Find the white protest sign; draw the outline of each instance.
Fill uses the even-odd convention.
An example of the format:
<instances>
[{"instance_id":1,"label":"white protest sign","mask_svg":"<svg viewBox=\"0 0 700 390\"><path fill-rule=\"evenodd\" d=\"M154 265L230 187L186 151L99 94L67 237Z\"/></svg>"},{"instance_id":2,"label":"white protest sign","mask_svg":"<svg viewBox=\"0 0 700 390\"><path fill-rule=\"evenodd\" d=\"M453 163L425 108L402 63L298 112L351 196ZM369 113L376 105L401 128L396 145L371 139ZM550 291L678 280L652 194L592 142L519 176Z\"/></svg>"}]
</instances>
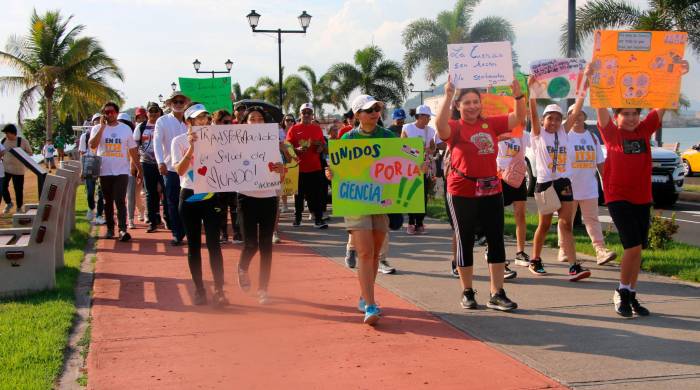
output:
<instances>
[{"instance_id":1,"label":"white protest sign","mask_svg":"<svg viewBox=\"0 0 700 390\"><path fill-rule=\"evenodd\" d=\"M558 59L546 59L534 61L530 65L531 75L536 77L537 82L530 87L530 97L538 99L564 99L575 98L578 91L582 88L583 80L583 73L586 62L584 59L576 58L560 58Z\"/></svg>"},{"instance_id":2,"label":"white protest sign","mask_svg":"<svg viewBox=\"0 0 700 390\"><path fill-rule=\"evenodd\" d=\"M279 141L279 130L277 124L265 124L247 125L218 125L193 127L193 132L197 134L197 140L194 145L194 193L253 191L280 189L280 174L269 170L272 164L280 162Z\"/></svg>"},{"instance_id":3,"label":"white protest sign","mask_svg":"<svg viewBox=\"0 0 700 390\"><path fill-rule=\"evenodd\" d=\"M456 88L483 87L510 85L514 79L511 46L510 41L491 42L460 44L448 44L448 59L450 79Z\"/></svg>"}]
</instances>

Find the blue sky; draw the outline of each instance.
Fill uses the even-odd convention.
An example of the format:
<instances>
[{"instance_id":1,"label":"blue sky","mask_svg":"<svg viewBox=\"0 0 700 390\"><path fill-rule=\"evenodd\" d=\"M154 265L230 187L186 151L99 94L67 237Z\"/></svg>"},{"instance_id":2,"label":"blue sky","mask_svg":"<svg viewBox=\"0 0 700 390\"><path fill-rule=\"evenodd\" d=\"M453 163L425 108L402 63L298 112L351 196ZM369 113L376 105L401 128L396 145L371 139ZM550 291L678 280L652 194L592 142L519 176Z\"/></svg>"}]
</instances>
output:
<instances>
[{"instance_id":1,"label":"blue sky","mask_svg":"<svg viewBox=\"0 0 700 390\"><path fill-rule=\"evenodd\" d=\"M234 63L231 76L245 88L251 85L262 75L277 79L277 37L251 33L245 16L252 8L262 15L259 28L300 28L296 18L304 9L313 16L307 35L293 34L282 36L283 63L287 74L304 65L310 65L319 76L335 62L351 62L354 51L373 43L380 46L388 58L400 61L405 50L401 42L401 33L407 24L421 17L434 18L440 11L453 8L454 0L434 0L430 1L404 0L249 1L245 0L70 0L59 4L64 15L74 15L73 22L86 25L85 34L98 38L107 52L115 58L125 73L125 82L114 81L114 86L123 92L126 98L125 108L140 105L170 92L170 84L179 77L196 77L192 65L195 57L202 62L202 69L224 69L224 62L230 58ZM515 49L523 66L533 60L559 56L558 45L559 27L566 18L567 0L483 0L476 10L476 18L492 15L504 17L513 23L517 36ZM40 0L30 3L25 0L3 0L3 21L0 25L0 46L4 46L9 35L26 33L28 20L34 6L39 12L58 7L56 1ZM693 100L700 101L700 75L697 58L691 58L691 75L684 77L683 92ZM0 96L0 122L15 121L18 93ZM412 79L417 88L428 87L420 70ZM646 0L631 0L631 2L646 7ZM6 68L0 68L0 75L13 74ZM438 81L444 82L446 75Z\"/></svg>"}]
</instances>

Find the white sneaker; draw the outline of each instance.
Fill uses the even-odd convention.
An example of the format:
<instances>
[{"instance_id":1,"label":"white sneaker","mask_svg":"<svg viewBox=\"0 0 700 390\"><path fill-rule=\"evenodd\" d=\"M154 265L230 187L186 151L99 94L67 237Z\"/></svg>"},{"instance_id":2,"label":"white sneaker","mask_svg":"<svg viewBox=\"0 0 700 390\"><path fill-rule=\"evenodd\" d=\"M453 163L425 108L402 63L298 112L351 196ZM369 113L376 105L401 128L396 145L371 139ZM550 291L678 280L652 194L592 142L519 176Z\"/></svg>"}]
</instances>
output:
<instances>
[{"instance_id":1,"label":"white sneaker","mask_svg":"<svg viewBox=\"0 0 700 390\"><path fill-rule=\"evenodd\" d=\"M92 222L95 216L95 214L94 210L88 210L86 214L86 218L88 222Z\"/></svg>"},{"instance_id":2,"label":"white sneaker","mask_svg":"<svg viewBox=\"0 0 700 390\"><path fill-rule=\"evenodd\" d=\"M567 263L568 262L568 258L562 248L559 248L558 255L558 261Z\"/></svg>"},{"instance_id":3,"label":"white sneaker","mask_svg":"<svg viewBox=\"0 0 700 390\"><path fill-rule=\"evenodd\" d=\"M26 205L24 205L22 206L17 208L16 212L19 213L26 213Z\"/></svg>"},{"instance_id":4,"label":"white sneaker","mask_svg":"<svg viewBox=\"0 0 700 390\"><path fill-rule=\"evenodd\" d=\"M314 221L314 217L313 213L309 213L309 215L307 219L309 220L307 221Z\"/></svg>"},{"instance_id":5,"label":"white sneaker","mask_svg":"<svg viewBox=\"0 0 700 390\"><path fill-rule=\"evenodd\" d=\"M97 225L102 225L106 224L106 221L104 217L102 216L97 216L94 220L94 224Z\"/></svg>"},{"instance_id":6,"label":"white sneaker","mask_svg":"<svg viewBox=\"0 0 700 390\"><path fill-rule=\"evenodd\" d=\"M599 248L597 249L596 250L596 256L597 264L599 265L603 265L615 259L617 256L616 252L608 250L607 248Z\"/></svg>"},{"instance_id":7,"label":"white sneaker","mask_svg":"<svg viewBox=\"0 0 700 390\"><path fill-rule=\"evenodd\" d=\"M281 213L286 213L290 211L290 209L286 206L282 206L280 210Z\"/></svg>"},{"instance_id":8,"label":"white sneaker","mask_svg":"<svg viewBox=\"0 0 700 390\"><path fill-rule=\"evenodd\" d=\"M128 224L128 228L131 229L135 229L135 224L133 219L129 220Z\"/></svg>"},{"instance_id":9,"label":"white sneaker","mask_svg":"<svg viewBox=\"0 0 700 390\"><path fill-rule=\"evenodd\" d=\"M278 234L278 232L274 231L276 232L273 232L272 242L276 244L281 242L281 240Z\"/></svg>"},{"instance_id":10,"label":"white sneaker","mask_svg":"<svg viewBox=\"0 0 700 390\"><path fill-rule=\"evenodd\" d=\"M3 211L4 214L9 213L11 210L13 206L13 204L11 203L7 203Z\"/></svg>"},{"instance_id":11,"label":"white sneaker","mask_svg":"<svg viewBox=\"0 0 700 390\"><path fill-rule=\"evenodd\" d=\"M138 219L140 222L144 222L145 220L145 212L141 212L139 215Z\"/></svg>"}]
</instances>

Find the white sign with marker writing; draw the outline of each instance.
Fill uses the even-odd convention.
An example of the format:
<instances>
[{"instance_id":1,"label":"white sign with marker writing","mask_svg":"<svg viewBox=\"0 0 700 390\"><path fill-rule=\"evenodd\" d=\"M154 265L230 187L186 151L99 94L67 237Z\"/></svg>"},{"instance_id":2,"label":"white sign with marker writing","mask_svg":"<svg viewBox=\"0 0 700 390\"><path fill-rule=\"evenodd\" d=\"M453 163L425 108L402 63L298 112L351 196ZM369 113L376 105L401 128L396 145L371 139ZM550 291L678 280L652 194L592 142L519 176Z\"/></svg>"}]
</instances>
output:
<instances>
[{"instance_id":1,"label":"white sign with marker writing","mask_svg":"<svg viewBox=\"0 0 700 390\"><path fill-rule=\"evenodd\" d=\"M448 58L450 79L456 88L483 87L510 85L514 79L511 46L510 41L491 42L460 44L448 44Z\"/></svg>"},{"instance_id":2,"label":"white sign with marker writing","mask_svg":"<svg viewBox=\"0 0 700 390\"><path fill-rule=\"evenodd\" d=\"M246 125L218 125L193 127L193 132L197 134L197 140L194 146L194 163L193 172L195 193L252 191L280 189L280 174L272 171L272 166L281 161L279 149L279 130L277 124L266 124Z\"/></svg>"}]
</instances>

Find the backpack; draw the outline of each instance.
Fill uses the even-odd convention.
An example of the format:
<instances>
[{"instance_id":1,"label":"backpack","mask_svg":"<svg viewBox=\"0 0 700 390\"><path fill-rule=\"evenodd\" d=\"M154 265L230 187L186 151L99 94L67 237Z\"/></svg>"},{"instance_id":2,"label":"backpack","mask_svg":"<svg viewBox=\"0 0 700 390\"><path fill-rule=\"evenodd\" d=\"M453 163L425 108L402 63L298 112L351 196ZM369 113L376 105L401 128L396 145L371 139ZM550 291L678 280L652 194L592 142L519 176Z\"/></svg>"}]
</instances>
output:
<instances>
[{"instance_id":1,"label":"backpack","mask_svg":"<svg viewBox=\"0 0 700 390\"><path fill-rule=\"evenodd\" d=\"M22 139L22 138L18 136L17 139L17 147L21 147ZM5 143L7 139L4 136L1 141L0 139L0 143L4 146Z\"/></svg>"}]
</instances>

